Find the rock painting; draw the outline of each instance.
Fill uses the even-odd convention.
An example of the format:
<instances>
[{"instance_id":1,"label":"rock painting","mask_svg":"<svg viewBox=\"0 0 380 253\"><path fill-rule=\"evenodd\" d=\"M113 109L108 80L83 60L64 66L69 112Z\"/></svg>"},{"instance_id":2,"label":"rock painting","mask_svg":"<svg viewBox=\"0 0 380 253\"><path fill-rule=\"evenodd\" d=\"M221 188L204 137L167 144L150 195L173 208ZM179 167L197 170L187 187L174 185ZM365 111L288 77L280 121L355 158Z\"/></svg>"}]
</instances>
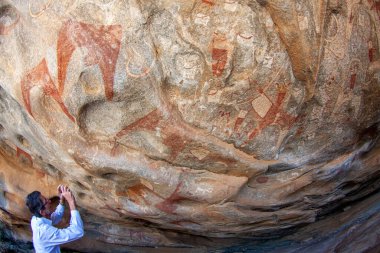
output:
<instances>
[{"instance_id":1,"label":"rock painting","mask_svg":"<svg viewBox=\"0 0 380 253\"><path fill-rule=\"evenodd\" d=\"M170 159L173 160L184 150L186 146L190 144L191 143L187 142L184 137L180 135L173 132L169 130L167 134L169 134L164 138L163 142L167 147L171 147Z\"/></svg>"},{"instance_id":2,"label":"rock painting","mask_svg":"<svg viewBox=\"0 0 380 253\"><path fill-rule=\"evenodd\" d=\"M374 62L375 60L376 49L373 45L372 41L370 39L368 42L368 57L370 62Z\"/></svg>"},{"instance_id":3,"label":"rock painting","mask_svg":"<svg viewBox=\"0 0 380 253\"><path fill-rule=\"evenodd\" d=\"M20 158L23 159L21 158L28 159L26 160L30 163L31 167L33 165L33 161L31 155L18 147L16 149L16 157Z\"/></svg>"},{"instance_id":4,"label":"rock painting","mask_svg":"<svg viewBox=\"0 0 380 253\"><path fill-rule=\"evenodd\" d=\"M153 131L158 124L162 117L161 112L157 109L154 110L143 117L137 120L126 127L118 133L117 133L116 137L120 138L121 137L127 134L132 131L136 130L140 130L144 129L145 130L149 130Z\"/></svg>"},{"instance_id":5,"label":"rock painting","mask_svg":"<svg viewBox=\"0 0 380 253\"><path fill-rule=\"evenodd\" d=\"M233 122L233 133L240 137L246 136L247 138L246 142L250 141L262 132L262 130L269 126L274 124L278 125L282 128L289 128L296 121L296 117L284 112L282 108L284 104L288 90L287 85L285 84L279 84L277 90L277 94L274 102L266 94L264 90L260 89L259 91L259 95L251 101L251 109L247 111L241 109ZM257 120L257 126L252 129L248 126L242 127L243 124L246 120L247 116L253 117L256 122Z\"/></svg>"},{"instance_id":6,"label":"rock painting","mask_svg":"<svg viewBox=\"0 0 380 253\"><path fill-rule=\"evenodd\" d=\"M56 184L68 184L75 192L86 223L85 243L73 245L73 250L122 252L131 247L159 247L215 251L246 238L251 244L253 237L268 239L268 235L276 235L275 240L281 244L280 237L303 230L291 237L307 242L296 247L293 251L310 247L318 253L318 238L301 232L318 231L320 214L331 220L356 216L347 220L343 226L354 223L358 218L378 213L379 206L368 207L367 203L379 203L380 158L379 141L380 90L379 81L379 20L380 4L378 0L352 1L238 1L234 0L160 1L121 1L113 0L65 1L39 0L11 1L0 2L0 124L1 182L7 203L2 210L11 230L23 238L31 234L23 199L29 190L46 189L48 194L56 194ZM370 244L363 245L358 235L357 245L341 243L337 246L324 243L328 252L357 252L378 248L375 232ZM337 240L351 241L352 229L348 227ZM322 231L342 231L340 226L320 227Z\"/></svg>"},{"instance_id":7,"label":"rock painting","mask_svg":"<svg viewBox=\"0 0 380 253\"><path fill-rule=\"evenodd\" d=\"M29 114L33 116L30 99L30 90L37 85L43 87L44 94L51 97L59 104L62 110L71 121L75 122L75 118L71 115L62 100L61 96L63 94L67 68L72 55L76 48L80 47L84 47L88 50L85 62L88 66L98 64L102 72L105 89L106 99L111 100L113 96L113 80L115 69L120 47L121 33L121 26L117 25L103 26L97 26L69 20L64 24L59 33L57 45L58 71L58 90L56 87L50 75L45 58L33 69L27 73L21 82L21 88L23 100Z\"/></svg>"},{"instance_id":8,"label":"rock painting","mask_svg":"<svg viewBox=\"0 0 380 253\"><path fill-rule=\"evenodd\" d=\"M155 131L156 127L159 125L162 118L162 112L156 109L141 118L130 124L118 133L116 134L116 138L119 138L133 131L138 130L140 131L143 130ZM180 152L185 148L187 144L184 138L183 138L178 134L176 134L175 129L170 126L170 125L166 123L161 126L162 133L164 137L162 143L168 147L172 148L171 150L170 159L175 159Z\"/></svg>"},{"instance_id":9,"label":"rock painting","mask_svg":"<svg viewBox=\"0 0 380 253\"><path fill-rule=\"evenodd\" d=\"M241 110L241 112L240 110L237 118L236 118L234 126L234 132L240 131L239 130L239 129L242 124L243 123L248 112L248 111Z\"/></svg>"},{"instance_id":10,"label":"rock painting","mask_svg":"<svg viewBox=\"0 0 380 253\"><path fill-rule=\"evenodd\" d=\"M378 16L380 21L380 1L376 0L368 0L368 1L371 6L371 10L377 11L376 12Z\"/></svg>"},{"instance_id":11,"label":"rock painting","mask_svg":"<svg viewBox=\"0 0 380 253\"><path fill-rule=\"evenodd\" d=\"M227 38L222 34L214 33L214 36L212 42L212 47L211 51L212 59L212 70L213 74L215 77L219 77L223 74L228 57L228 45Z\"/></svg>"},{"instance_id":12,"label":"rock painting","mask_svg":"<svg viewBox=\"0 0 380 253\"><path fill-rule=\"evenodd\" d=\"M45 95L50 96L58 103L62 110L65 114L71 121L75 122L74 117L70 114L68 110L64 104L58 91L50 75L45 58L41 62L24 77L21 82L21 89L23 100L27 110L31 116L33 116L30 99L30 92L32 88L37 86L41 86Z\"/></svg>"},{"instance_id":13,"label":"rock painting","mask_svg":"<svg viewBox=\"0 0 380 253\"><path fill-rule=\"evenodd\" d=\"M359 63L357 61L353 61L351 64L350 69L350 77L349 86L352 91L355 87L355 86L357 79L357 74L359 70Z\"/></svg>"},{"instance_id":14,"label":"rock painting","mask_svg":"<svg viewBox=\"0 0 380 253\"><path fill-rule=\"evenodd\" d=\"M52 0L48 0L48 1L39 11L35 12L32 9L31 2L33 1L29 0L29 13L31 17L35 18L40 16L51 6L52 2ZM35 2L34 0L33 2Z\"/></svg>"},{"instance_id":15,"label":"rock painting","mask_svg":"<svg viewBox=\"0 0 380 253\"><path fill-rule=\"evenodd\" d=\"M120 25L98 26L69 20L64 24L59 33L57 45L58 69L58 88L59 94L63 94L67 68L70 60L76 48L83 47L88 50L87 55L84 62L89 66L98 64L101 70L105 87L105 94L107 99L110 100L113 98L113 84L114 74L119 53L121 40L122 31Z\"/></svg>"},{"instance_id":16,"label":"rock painting","mask_svg":"<svg viewBox=\"0 0 380 253\"><path fill-rule=\"evenodd\" d=\"M225 64L226 66L227 56L227 50L225 49L213 48L212 51L212 61L213 59L212 69L214 76L218 76L217 77L221 76L224 70Z\"/></svg>"},{"instance_id":17,"label":"rock painting","mask_svg":"<svg viewBox=\"0 0 380 253\"><path fill-rule=\"evenodd\" d=\"M202 0L202 2L206 4L211 6L215 5L215 1L213 0Z\"/></svg>"},{"instance_id":18,"label":"rock painting","mask_svg":"<svg viewBox=\"0 0 380 253\"><path fill-rule=\"evenodd\" d=\"M176 206L173 204L177 201L185 199L185 198L180 196L178 193L182 184L182 182L180 182L176 187L176 188L172 194L162 202L159 203L155 205L157 208L166 213L170 214L174 214L174 213L176 209Z\"/></svg>"},{"instance_id":19,"label":"rock painting","mask_svg":"<svg viewBox=\"0 0 380 253\"><path fill-rule=\"evenodd\" d=\"M126 196L132 201L136 204L142 206L149 204L147 200L143 197L148 193L152 193L155 194L154 192L142 184L138 184L136 185L128 188L128 189L126 193L117 192L116 195L119 196Z\"/></svg>"},{"instance_id":20,"label":"rock painting","mask_svg":"<svg viewBox=\"0 0 380 253\"><path fill-rule=\"evenodd\" d=\"M276 123L281 126L288 127L295 121L295 117L291 116L286 113L282 112L281 108L284 102L287 91L286 85L279 85L277 97L275 102L272 104L268 98L267 106L262 110L253 103L253 110L258 114L259 114L262 119L259 123L257 127L249 134L248 139L251 140L260 133L263 129L272 124Z\"/></svg>"}]
</instances>

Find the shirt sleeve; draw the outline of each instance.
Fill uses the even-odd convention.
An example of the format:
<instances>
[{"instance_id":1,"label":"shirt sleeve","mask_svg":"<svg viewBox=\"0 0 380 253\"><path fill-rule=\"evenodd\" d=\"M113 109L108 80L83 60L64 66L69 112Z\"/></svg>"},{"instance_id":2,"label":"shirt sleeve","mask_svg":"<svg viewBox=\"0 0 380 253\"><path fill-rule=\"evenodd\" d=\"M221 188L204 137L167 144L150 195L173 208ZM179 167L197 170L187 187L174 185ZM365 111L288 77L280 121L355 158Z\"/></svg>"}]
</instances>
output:
<instances>
[{"instance_id":1,"label":"shirt sleeve","mask_svg":"<svg viewBox=\"0 0 380 253\"><path fill-rule=\"evenodd\" d=\"M56 210L52 213L50 219L51 217L52 224L55 225L61 221L64 214L64 206L61 204L59 204L56 208Z\"/></svg>"},{"instance_id":2,"label":"shirt sleeve","mask_svg":"<svg viewBox=\"0 0 380 253\"><path fill-rule=\"evenodd\" d=\"M59 229L47 224L44 228L40 230L39 237L41 243L46 247L60 245L80 238L84 235L83 224L82 220L78 211L76 210L71 210L71 216L70 223L69 227L63 229Z\"/></svg>"}]
</instances>

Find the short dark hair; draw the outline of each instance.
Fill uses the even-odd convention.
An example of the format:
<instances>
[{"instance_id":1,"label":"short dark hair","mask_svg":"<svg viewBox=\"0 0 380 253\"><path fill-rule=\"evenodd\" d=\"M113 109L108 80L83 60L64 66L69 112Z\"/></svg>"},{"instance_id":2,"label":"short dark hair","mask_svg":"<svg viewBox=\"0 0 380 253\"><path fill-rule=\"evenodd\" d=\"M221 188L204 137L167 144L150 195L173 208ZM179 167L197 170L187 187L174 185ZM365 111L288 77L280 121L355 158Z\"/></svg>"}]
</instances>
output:
<instances>
[{"instance_id":1,"label":"short dark hair","mask_svg":"<svg viewBox=\"0 0 380 253\"><path fill-rule=\"evenodd\" d=\"M40 209L41 211L44 207L43 201L40 199L41 193L38 191L34 191L28 195L26 199L26 204L28 207L31 213L37 217L42 217L42 215L40 213Z\"/></svg>"}]
</instances>

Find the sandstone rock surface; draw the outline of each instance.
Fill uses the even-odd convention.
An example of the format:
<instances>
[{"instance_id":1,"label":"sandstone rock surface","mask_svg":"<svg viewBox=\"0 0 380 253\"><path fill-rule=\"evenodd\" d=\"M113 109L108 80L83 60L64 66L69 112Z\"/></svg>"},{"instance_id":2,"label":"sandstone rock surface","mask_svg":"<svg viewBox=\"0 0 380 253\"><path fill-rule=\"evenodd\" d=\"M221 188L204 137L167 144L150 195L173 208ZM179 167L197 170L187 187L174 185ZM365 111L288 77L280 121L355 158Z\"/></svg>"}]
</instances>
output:
<instances>
[{"instance_id":1,"label":"sandstone rock surface","mask_svg":"<svg viewBox=\"0 0 380 253\"><path fill-rule=\"evenodd\" d=\"M210 244L222 238L245 238L266 239L284 236L308 224L321 224L320 232L328 226L322 220L352 204L365 213L374 210L362 204L366 197L377 192L380 187L380 51L380 3L376 0L295 0L220 1L216 0L156 0L79 0L57 1L53 0L11 1L1 0L0 8L0 219L10 227L17 238L30 241L29 214L23 202L27 193L37 189L51 196L55 195L56 185L66 183L74 190L86 224L86 239L100 249L105 245L184 247ZM376 227L377 216L373 214L364 227ZM367 250L380 243L375 239L368 242ZM203 237L214 238L207 242Z\"/></svg>"}]
</instances>

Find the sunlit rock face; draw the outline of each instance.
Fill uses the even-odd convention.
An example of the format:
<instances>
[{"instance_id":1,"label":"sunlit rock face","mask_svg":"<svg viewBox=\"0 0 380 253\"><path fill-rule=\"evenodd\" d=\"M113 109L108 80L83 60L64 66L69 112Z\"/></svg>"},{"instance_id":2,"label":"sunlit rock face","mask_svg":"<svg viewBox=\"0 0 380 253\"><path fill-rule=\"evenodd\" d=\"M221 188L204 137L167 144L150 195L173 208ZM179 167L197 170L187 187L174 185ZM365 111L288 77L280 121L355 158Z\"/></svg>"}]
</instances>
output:
<instances>
[{"instance_id":1,"label":"sunlit rock face","mask_svg":"<svg viewBox=\"0 0 380 253\"><path fill-rule=\"evenodd\" d=\"M30 240L29 213L24 204L24 198L30 191L39 190L47 196L56 195L56 186L61 183L69 185L76 194L86 226L86 240L94 242L93 247L115 244L129 246L159 246L180 247L205 243L196 236L215 238L272 238L286 235L305 225L314 223L340 209L375 192L380 186L380 151L378 143L380 115L380 2L375 0L295 1L275 0L219 1L215 0L137 1L108 0L68 1L37 0L33 1L0 1L0 136L1 140L0 194L1 220L10 226L17 238Z\"/></svg>"}]
</instances>

